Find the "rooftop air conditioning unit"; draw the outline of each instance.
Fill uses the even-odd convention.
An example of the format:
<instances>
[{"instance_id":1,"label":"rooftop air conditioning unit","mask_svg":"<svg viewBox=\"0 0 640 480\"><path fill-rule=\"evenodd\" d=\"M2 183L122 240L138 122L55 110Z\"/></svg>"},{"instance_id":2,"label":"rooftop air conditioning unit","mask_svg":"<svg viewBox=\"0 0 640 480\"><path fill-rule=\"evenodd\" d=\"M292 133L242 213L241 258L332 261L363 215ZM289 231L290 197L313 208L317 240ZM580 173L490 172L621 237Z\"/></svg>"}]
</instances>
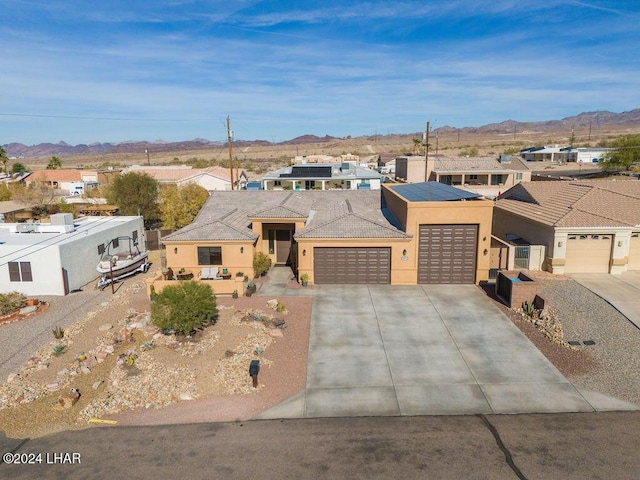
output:
<instances>
[{"instance_id":1,"label":"rooftop air conditioning unit","mask_svg":"<svg viewBox=\"0 0 640 480\"><path fill-rule=\"evenodd\" d=\"M36 226L32 223L18 223L16 227L18 233L31 233L36 231Z\"/></svg>"}]
</instances>

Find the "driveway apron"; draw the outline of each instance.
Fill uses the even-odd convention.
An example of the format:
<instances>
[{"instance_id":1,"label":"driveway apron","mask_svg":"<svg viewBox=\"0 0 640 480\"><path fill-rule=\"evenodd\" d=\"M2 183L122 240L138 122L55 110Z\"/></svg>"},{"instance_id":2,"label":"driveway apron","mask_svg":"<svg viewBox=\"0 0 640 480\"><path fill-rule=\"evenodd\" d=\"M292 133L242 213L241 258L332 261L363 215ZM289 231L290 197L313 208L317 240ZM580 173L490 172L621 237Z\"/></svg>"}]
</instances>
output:
<instances>
[{"instance_id":1,"label":"driveway apron","mask_svg":"<svg viewBox=\"0 0 640 480\"><path fill-rule=\"evenodd\" d=\"M420 415L451 415L456 414L582 412L600 410L633 409L633 405L602 395L579 391L559 372L500 310L474 285L391 286L387 285L314 286L306 387L305 392L262 414L260 418Z\"/></svg>"}]
</instances>

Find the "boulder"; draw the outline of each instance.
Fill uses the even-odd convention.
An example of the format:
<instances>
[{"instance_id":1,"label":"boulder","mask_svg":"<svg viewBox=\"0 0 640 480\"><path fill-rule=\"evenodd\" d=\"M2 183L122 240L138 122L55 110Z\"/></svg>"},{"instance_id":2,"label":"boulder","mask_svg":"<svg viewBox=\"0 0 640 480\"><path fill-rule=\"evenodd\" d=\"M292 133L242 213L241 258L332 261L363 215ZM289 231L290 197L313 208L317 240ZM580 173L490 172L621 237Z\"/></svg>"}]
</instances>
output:
<instances>
[{"instance_id":1,"label":"boulder","mask_svg":"<svg viewBox=\"0 0 640 480\"><path fill-rule=\"evenodd\" d=\"M79 390L75 388L71 388L69 392L60 396L58 400L58 405L65 409L68 409L75 405L80 397L80 393Z\"/></svg>"}]
</instances>

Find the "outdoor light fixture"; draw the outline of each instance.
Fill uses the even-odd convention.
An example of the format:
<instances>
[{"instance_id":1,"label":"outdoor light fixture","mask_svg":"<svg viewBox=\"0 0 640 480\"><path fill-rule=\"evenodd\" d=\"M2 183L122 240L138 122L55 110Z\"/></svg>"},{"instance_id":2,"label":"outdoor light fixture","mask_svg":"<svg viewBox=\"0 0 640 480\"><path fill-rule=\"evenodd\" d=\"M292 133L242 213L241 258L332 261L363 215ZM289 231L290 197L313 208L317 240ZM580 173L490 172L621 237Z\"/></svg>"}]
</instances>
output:
<instances>
[{"instance_id":1,"label":"outdoor light fixture","mask_svg":"<svg viewBox=\"0 0 640 480\"><path fill-rule=\"evenodd\" d=\"M244 253L244 248L245 247L241 246L240 251L241 254Z\"/></svg>"},{"instance_id":2,"label":"outdoor light fixture","mask_svg":"<svg viewBox=\"0 0 640 480\"><path fill-rule=\"evenodd\" d=\"M178 253L178 249L176 246L174 249L174 254L177 254Z\"/></svg>"},{"instance_id":3,"label":"outdoor light fixture","mask_svg":"<svg viewBox=\"0 0 640 480\"><path fill-rule=\"evenodd\" d=\"M622 247L623 243L622 241L618 241L617 245L618 247Z\"/></svg>"},{"instance_id":4,"label":"outdoor light fixture","mask_svg":"<svg viewBox=\"0 0 640 480\"><path fill-rule=\"evenodd\" d=\"M558 241L558 247L562 247L563 246L563 242L562 241Z\"/></svg>"},{"instance_id":5,"label":"outdoor light fixture","mask_svg":"<svg viewBox=\"0 0 640 480\"><path fill-rule=\"evenodd\" d=\"M306 256L306 249L303 249L303 253L302 251L303 256Z\"/></svg>"},{"instance_id":6,"label":"outdoor light fixture","mask_svg":"<svg viewBox=\"0 0 640 480\"><path fill-rule=\"evenodd\" d=\"M407 250L405 249L403 249L402 255L405 256L407 255Z\"/></svg>"},{"instance_id":7,"label":"outdoor light fixture","mask_svg":"<svg viewBox=\"0 0 640 480\"><path fill-rule=\"evenodd\" d=\"M488 250L486 249L485 250L484 248L483 253L485 256L488 254Z\"/></svg>"}]
</instances>

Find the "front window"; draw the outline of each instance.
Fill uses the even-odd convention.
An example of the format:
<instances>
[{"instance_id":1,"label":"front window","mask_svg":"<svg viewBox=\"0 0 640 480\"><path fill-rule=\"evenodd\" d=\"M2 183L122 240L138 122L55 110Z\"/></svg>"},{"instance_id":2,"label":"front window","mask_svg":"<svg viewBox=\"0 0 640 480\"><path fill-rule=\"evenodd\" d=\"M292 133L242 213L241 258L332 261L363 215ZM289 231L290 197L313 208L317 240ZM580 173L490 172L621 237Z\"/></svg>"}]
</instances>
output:
<instances>
[{"instance_id":1,"label":"front window","mask_svg":"<svg viewBox=\"0 0 640 480\"><path fill-rule=\"evenodd\" d=\"M15 282L32 282L32 275L30 262L8 262L10 281Z\"/></svg>"},{"instance_id":2,"label":"front window","mask_svg":"<svg viewBox=\"0 0 640 480\"><path fill-rule=\"evenodd\" d=\"M222 265L222 247L198 247L198 265Z\"/></svg>"}]
</instances>

